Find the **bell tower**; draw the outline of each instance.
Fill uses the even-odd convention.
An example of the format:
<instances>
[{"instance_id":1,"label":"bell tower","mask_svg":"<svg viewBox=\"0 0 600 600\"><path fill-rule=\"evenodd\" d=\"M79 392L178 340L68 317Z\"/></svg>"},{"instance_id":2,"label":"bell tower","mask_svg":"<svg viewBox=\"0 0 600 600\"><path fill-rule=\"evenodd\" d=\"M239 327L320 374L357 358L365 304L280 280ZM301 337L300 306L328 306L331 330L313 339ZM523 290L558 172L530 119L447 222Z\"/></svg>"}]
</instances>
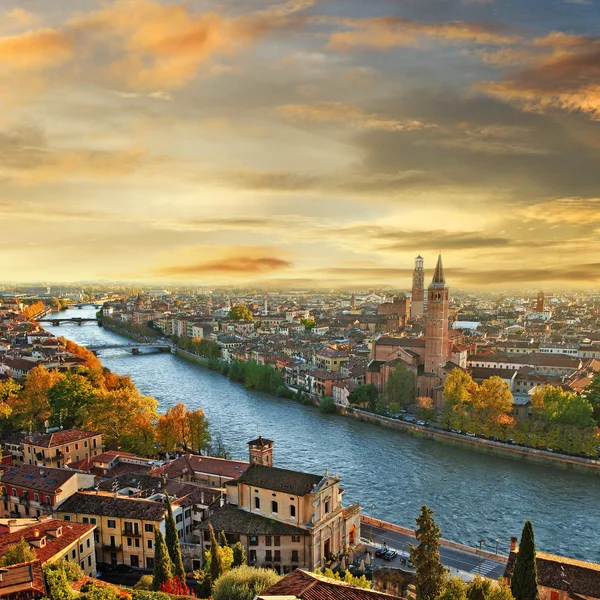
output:
<instances>
[{"instance_id":1,"label":"bell tower","mask_svg":"<svg viewBox=\"0 0 600 600\"><path fill-rule=\"evenodd\" d=\"M426 338L424 368L426 373L434 373L440 375L442 367L446 364L449 359L448 312L449 304L449 290L445 280L441 255L440 253L432 281L428 289L428 297L426 321Z\"/></svg>"},{"instance_id":2,"label":"bell tower","mask_svg":"<svg viewBox=\"0 0 600 600\"><path fill-rule=\"evenodd\" d=\"M420 255L415 258L415 265L413 275L413 279L411 299L411 309L410 314L412 318L423 316L424 312L424 260Z\"/></svg>"},{"instance_id":3,"label":"bell tower","mask_svg":"<svg viewBox=\"0 0 600 600\"><path fill-rule=\"evenodd\" d=\"M249 460L250 464L257 464L270 467L273 466L273 440L264 439L260 436L256 439L248 442L249 450Z\"/></svg>"}]
</instances>

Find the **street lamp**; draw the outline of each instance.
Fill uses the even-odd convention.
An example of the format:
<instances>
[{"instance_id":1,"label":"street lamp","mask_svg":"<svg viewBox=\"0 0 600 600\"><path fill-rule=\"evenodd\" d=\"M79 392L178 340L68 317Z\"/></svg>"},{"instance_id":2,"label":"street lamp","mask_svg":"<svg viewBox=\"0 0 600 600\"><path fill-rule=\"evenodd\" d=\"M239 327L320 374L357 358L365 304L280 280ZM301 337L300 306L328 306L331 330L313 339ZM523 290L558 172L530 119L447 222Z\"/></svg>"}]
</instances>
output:
<instances>
[{"instance_id":1,"label":"street lamp","mask_svg":"<svg viewBox=\"0 0 600 600\"><path fill-rule=\"evenodd\" d=\"M479 553L478 570L478 574L481 575L482 554L482 547L485 541L482 537L478 542L479 548Z\"/></svg>"},{"instance_id":2,"label":"street lamp","mask_svg":"<svg viewBox=\"0 0 600 600\"><path fill-rule=\"evenodd\" d=\"M375 506L373 503L370 508L371 510L371 526L370 541L373 542L373 528L374 512Z\"/></svg>"}]
</instances>

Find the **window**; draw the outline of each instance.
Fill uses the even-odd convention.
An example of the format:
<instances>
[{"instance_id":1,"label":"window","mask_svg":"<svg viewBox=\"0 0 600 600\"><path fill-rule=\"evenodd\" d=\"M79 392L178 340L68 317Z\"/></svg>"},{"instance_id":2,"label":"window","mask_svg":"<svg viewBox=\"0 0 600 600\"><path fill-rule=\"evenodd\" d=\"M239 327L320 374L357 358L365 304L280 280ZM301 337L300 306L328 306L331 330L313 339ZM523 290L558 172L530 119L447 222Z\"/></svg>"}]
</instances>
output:
<instances>
[{"instance_id":1,"label":"window","mask_svg":"<svg viewBox=\"0 0 600 600\"><path fill-rule=\"evenodd\" d=\"M69 521L71 520L70 515L64 515L63 517L64 521Z\"/></svg>"},{"instance_id":2,"label":"window","mask_svg":"<svg viewBox=\"0 0 600 600\"><path fill-rule=\"evenodd\" d=\"M272 501L272 513L278 513L278 505L277 501Z\"/></svg>"},{"instance_id":3,"label":"window","mask_svg":"<svg viewBox=\"0 0 600 600\"><path fill-rule=\"evenodd\" d=\"M274 546L279 546L281 545L280 540L280 536L274 536Z\"/></svg>"},{"instance_id":4,"label":"window","mask_svg":"<svg viewBox=\"0 0 600 600\"><path fill-rule=\"evenodd\" d=\"M84 547L82 543L79 546L79 550L80 554L83 553L84 549Z\"/></svg>"},{"instance_id":5,"label":"window","mask_svg":"<svg viewBox=\"0 0 600 600\"><path fill-rule=\"evenodd\" d=\"M281 554L279 550L275 550L274 554L274 558L275 562L280 562L281 560Z\"/></svg>"},{"instance_id":6,"label":"window","mask_svg":"<svg viewBox=\"0 0 600 600\"><path fill-rule=\"evenodd\" d=\"M83 559L80 563L80 566L82 570L85 568L85 562Z\"/></svg>"},{"instance_id":7,"label":"window","mask_svg":"<svg viewBox=\"0 0 600 600\"><path fill-rule=\"evenodd\" d=\"M76 549L73 549L72 552L72 559L75 559L76 557Z\"/></svg>"},{"instance_id":8,"label":"window","mask_svg":"<svg viewBox=\"0 0 600 600\"><path fill-rule=\"evenodd\" d=\"M300 541L300 536L291 536L291 541L294 543L299 543Z\"/></svg>"},{"instance_id":9,"label":"window","mask_svg":"<svg viewBox=\"0 0 600 600\"><path fill-rule=\"evenodd\" d=\"M144 524L144 531L147 532L152 533L153 531L153 525L148 523Z\"/></svg>"},{"instance_id":10,"label":"window","mask_svg":"<svg viewBox=\"0 0 600 600\"><path fill-rule=\"evenodd\" d=\"M147 541L147 545L148 549L152 549L153 545L153 540L149 539Z\"/></svg>"},{"instance_id":11,"label":"window","mask_svg":"<svg viewBox=\"0 0 600 600\"><path fill-rule=\"evenodd\" d=\"M82 523L87 524L89 523L89 518L87 517L83 517L82 519Z\"/></svg>"},{"instance_id":12,"label":"window","mask_svg":"<svg viewBox=\"0 0 600 600\"><path fill-rule=\"evenodd\" d=\"M127 538L127 546L132 546L132 538Z\"/></svg>"},{"instance_id":13,"label":"window","mask_svg":"<svg viewBox=\"0 0 600 600\"><path fill-rule=\"evenodd\" d=\"M255 503L255 509L260 509L260 499L259 497L255 497L254 500L255 500L254 505Z\"/></svg>"},{"instance_id":14,"label":"window","mask_svg":"<svg viewBox=\"0 0 600 600\"><path fill-rule=\"evenodd\" d=\"M115 529L116 527L116 521L111 519L110 518L107 522L107 527L110 528Z\"/></svg>"},{"instance_id":15,"label":"window","mask_svg":"<svg viewBox=\"0 0 600 600\"><path fill-rule=\"evenodd\" d=\"M270 562L272 561L272 551L270 550L266 550L265 559L265 561Z\"/></svg>"},{"instance_id":16,"label":"window","mask_svg":"<svg viewBox=\"0 0 600 600\"><path fill-rule=\"evenodd\" d=\"M290 508L290 517L295 517L296 515L296 507L293 505L291 505Z\"/></svg>"},{"instance_id":17,"label":"window","mask_svg":"<svg viewBox=\"0 0 600 600\"><path fill-rule=\"evenodd\" d=\"M326 501L324 505L324 510L325 514L328 514L330 512L329 507L329 501Z\"/></svg>"},{"instance_id":18,"label":"window","mask_svg":"<svg viewBox=\"0 0 600 600\"><path fill-rule=\"evenodd\" d=\"M87 559L88 566L91 566L92 562L92 558L90 554Z\"/></svg>"},{"instance_id":19,"label":"window","mask_svg":"<svg viewBox=\"0 0 600 600\"><path fill-rule=\"evenodd\" d=\"M76 442L75 446L75 450L78 450L79 448L79 446Z\"/></svg>"},{"instance_id":20,"label":"window","mask_svg":"<svg viewBox=\"0 0 600 600\"><path fill-rule=\"evenodd\" d=\"M249 545L252 546L256 546L259 544L258 537L259 536L250 536L249 539Z\"/></svg>"},{"instance_id":21,"label":"window","mask_svg":"<svg viewBox=\"0 0 600 600\"><path fill-rule=\"evenodd\" d=\"M252 563L256 563L257 557L256 550L250 550L249 553L249 561L252 565Z\"/></svg>"},{"instance_id":22,"label":"window","mask_svg":"<svg viewBox=\"0 0 600 600\"><path fill-rule=\"evenodd\" d=\"M34 501L39 502L39 495L38 493L34 493Z\"/></svg>"},{"instance_id":23,"label":"window","mask_svg":"<svg viewBox=\"0 0 600 600\"><path fill-rule=\"evenodd\" d=\"M86 541L86 544L87 548L90 548L91 544L91 541L89 537Z\"/></svg>"},{"instance_id":24,"label":"window","mask_svg":"<svg viewBox=\"0 0 600 600\"><path fill-rule=\"evenodd\" d=\"M270 536L265 536L265 546L271 546L272 544L272 537Z\"/></svg>"},{"instance_id":25,"label":"window","mask_svg":"<svg viewBox=\"0 0 600 600\"><path fill-rule=\"evenodd\" d=\"M100 541L99 535L98 531L94 531L94 540L97 545Z\"/></svg>"},{"instance_id":26,"label":"window","mask_svg":"<svg viewBox=\"0 0 600 600\"><path fill-rule=\"evenodd\" d=\"M87 439L84 443L84 447L87 447L88 445Z\"/></svg>"},{"instance_id":27,"label":"window","mask_svg":"<svg viewBox=\"0 0 600 600\"><path fill-rule=\"evenodd\" d=\"M135 538L134 541L134 546L137 548L141 547L140 546L140 542L139 538Z\"/></svg>"},{"instance_id":28,"label":"window","mask_svg":"<svg viewBox=\"0 0 600 600\"><path fill-rule=\"evenodd\" d=\"M291 554L291 558L292 562L299 562L299 558L298 551L296 550L292 550Z\"/></svg>"},{"instance_id":29,"label":"window","mask_svg":"<svg viewBox=\"0 0 600 600\"><path fill-rule=\"evenodd\" d=\"M46 504L51 505L51 497L48 495L46 495L45 498Z\"/></svg>"},{"instance_id":30,"label":"window","mask_svg":"<svg viewBox=\"0 0 600 600\"><path fill-rule=\"evenodd\" d=\"M146 568L149 569L153 569L154 567L154 558L152 557L147 557L146 560Z\"/></svg>"},{"instance_id":31,"label":"window","mask_svg":"<svg viewBox=\"0 0 600 600\"><path fill-rule=\"evenodd\" d=\"M96 518L94 517L90 517L90 523L92 524L96 524L97 522Z\"/></svg>"},{"instance_id":32,"label":"window","mask_svg":"<svg viewBox=\"0 0 600 600\"><path fill-rule=\"evenodd\" d=\"M176 523L178 523L182 522L183 518L183 516L180 512L176 517Z\"/></svg>"}]
</instances>

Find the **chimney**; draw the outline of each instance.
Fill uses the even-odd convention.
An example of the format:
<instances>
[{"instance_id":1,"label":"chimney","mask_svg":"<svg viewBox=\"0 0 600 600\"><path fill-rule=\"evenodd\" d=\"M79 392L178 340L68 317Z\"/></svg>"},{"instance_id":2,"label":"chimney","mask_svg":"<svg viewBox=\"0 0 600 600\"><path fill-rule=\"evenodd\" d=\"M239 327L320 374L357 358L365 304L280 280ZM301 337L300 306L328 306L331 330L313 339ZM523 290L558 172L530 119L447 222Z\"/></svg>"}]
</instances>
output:
<instances>
[{"instance_id":1,"label":"chimney","mask_svg":"<svg viewBox=\"0 0 600 600\"><path fill-rule=\"evenodd\" d=\"M512 536L510 540L510 550L511 552L515 552L517 549L517 538L516 536Z\"/></svg>"}]
</instances>

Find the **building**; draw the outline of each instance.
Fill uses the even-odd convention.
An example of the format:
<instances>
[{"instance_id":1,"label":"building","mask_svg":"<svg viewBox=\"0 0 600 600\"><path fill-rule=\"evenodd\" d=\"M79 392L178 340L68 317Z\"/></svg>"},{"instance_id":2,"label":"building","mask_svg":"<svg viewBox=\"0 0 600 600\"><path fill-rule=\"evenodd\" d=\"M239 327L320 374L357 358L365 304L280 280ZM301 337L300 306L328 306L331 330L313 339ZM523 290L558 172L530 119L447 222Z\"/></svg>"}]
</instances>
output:
<instances>
[{"instance_id":1,"label":"building","mask_svg":"<svg viewBox=\"0 0 600 600\"><path fill-rule=\"evenodd\" d=\"M22 451L22 460L25 464L52 467L60 467L101 454L103 450L102 435L97 432L73 429L69 429L43 434L30 434L21 441Z\"/></svg>"},{"instance_id":2,"label":"building","mask_svg":"<svg viewBox=\"0 0 600 600\"><path fill-rule=\"evenodd\" d=\"M2 496L2 503L0 507L1 516L5 518L15 518L36 517L53 512L62 503L79 490L92 487L94 483L94 476L72 470L61 468L42 468L32 465L22 465L18 467L8 467L0 476L0 481Z\"/></svg>"},{"instance_id":3,"label":"building","mask_svg":"<svg viewBox=\"0 0 600 600\"><path fill-rule=\"evenodd\" d=\"M545 299L544 293L543 291L539 291L537 296L536 307L536 313L543 313L544 311Z\"/></svg>"},{"instance_id":4,"label":"building","mask_svg":"<svg viewBox=\"0 0 600 600\"><path fill-rule=\"evenodd\" d=\"M29 563L23 563L6 567L0 568L0 597L4 600L34 600L46 598L47 593L41 565L40 561L34 561Z\"/></svg>"},{"instance_id":5,"label":"building","mask_svg":"<svg viewBox=\"0 0 600 600\"><path fill-rule=\"evenodd\" d=\"M600 598L600 564L587 562L540 552L536 552L536 562L539 594L541 600L566 600L579 599L594 600ZM510 553L504 575L510 584L518 549L514 548ZM513 537L513 545L517 540Z\"/></svg>"},{"instance_id":6,"label":"building","mask_svg":"<svg viewBox=\"0 0 600 600\"><path fill-rule=\"evenodd\" d=\"M299 569L285 577L258 596L257 600L352 600L400 600L401 596L394 596L373 590L361 588L339 581L329 579L319 574Z\"/></svg>"},{"instance_id":7,"label":"building","mask_svg":"<svg viewBox=\"0 0 600 600\"><path fill-rule=\"evenodd\" d=\"M415 265L413 275L412 293L411 297L410 316L414 318L423 316L424 312L424 260L420 255L415 258Z\"/></svg>"},{"instance_id":8,"label":"building","mask_svg":"<svg viewBox=\"0 0 600 600\"><path fill-rule=\"evenodd\" d=\"M16 519L0 526L0 555L4 554L9 546L19 543L23 537L33 549L42 567L62 559L74 562L80 565L86 576L96 576L96 568L94 533L95 525L88 523L76 523L68 524L56 519L43 518L36 522L23 526Z\"/></svg>"},{"instance_id":9,"label":"building","mask_svg":"<svg viewBox=\"0 0 600 600\"><path fill-rule=\"evenodd\" d=\"M226 482L237 478L249 467L249 462L188 454L180 457L165 465L153 469L152 474L156 476L163 475L168 478L188 482L195 482L213 488L224 488Z\"/></svg>"},{"instance_id":10,"label":"building","mask_svg":"<svg viewBox=\"0 0 600 600\"><path fill-rule=\"evenodd\" d=\"M339 372L343 364L348 361L350 357L348 353L335 350L331 348L325 348L315 352L315 361L318 369L328 371Z\"/></svg>"},{"instance_id":11,"label":"building","mask_svg":"<svg viewBox=\"0 0 600 600\"><path fill-rule=\"evenodd\" d=\"M441 369L445 366L449 359L448 313L449 303L449 291L445 281L441 256L440 254L432 281L428 289L428 294L424 369L426 373L440 374Z\"/></svg>"},{"instance_id":12,"label":"building","mask_svg":"<svg viewBox=\"0 0 600 600\"><path fill-rule=\"evenodd\" d=\"M342 491L339 486L340 480L336 476L311 474L273 467L272 462L273 442L259 438L249 443L251 465L238 479L227 483L227 504L200 524L205 542L209 544L208 526L209 522L216 531L224 531L230 541L240 541L245 548L249 564L268 567L286 573L298 568L314 569L323 565L325 557L338 556L347 546L354 547L360 539L360 510L357 504L345 509L342 504Z\"/></svg>"},{"instance_id":13,"label":"building","mask_svg":"<svg viewBox=\"0 0 600 600\"><path fill-rule=\"evenodd\" d=\"M150 569L154 567L154 527L160 528L163 534L166 511L164 494L158 493L148 498L132 498L111 493L98 491L96 492L82 492L72 495L56 512L57 516L67 523L89 523L95 525L96 557L98 561L113 564L123 564ZM181 507L173 502L173 512L177 523L182 523L183 516L177 520L183 511Z\"/></svg>"}]
</instances>

